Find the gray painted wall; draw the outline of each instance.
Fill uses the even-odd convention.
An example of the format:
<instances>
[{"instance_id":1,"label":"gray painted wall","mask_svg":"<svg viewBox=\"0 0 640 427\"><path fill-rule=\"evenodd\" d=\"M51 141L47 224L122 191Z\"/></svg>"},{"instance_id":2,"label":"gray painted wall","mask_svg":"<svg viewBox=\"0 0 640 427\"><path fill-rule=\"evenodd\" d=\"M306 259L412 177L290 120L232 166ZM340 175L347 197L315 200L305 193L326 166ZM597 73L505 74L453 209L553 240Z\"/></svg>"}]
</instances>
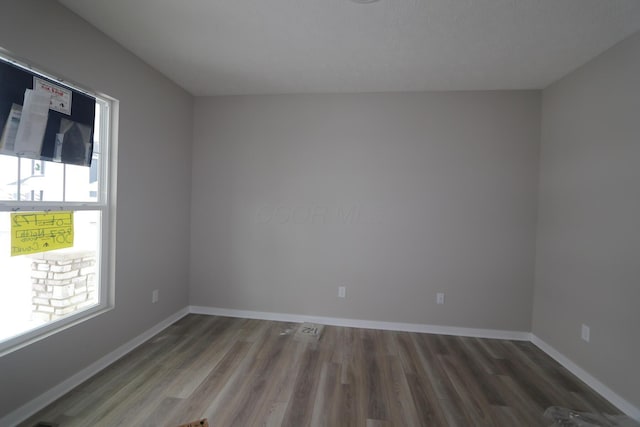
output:
<instances>
[{"instance_id":1,"label":"gray painted wall","mask_svg":"<svg viewBox=\"0 0 640 427\"><path fill-rule=\"evenodd\" d=\"M499 92L229 97L196 99L194 111L191 97L57 3L43 0L4 0L0 17L0 46L52 72L120 100L116 309L0 359L0 417L24 404L178 310L189 303L229 308L524 331L531 329L540 116L540 92ZM638 194L640 35L636 35L544 91L536 282L532 331L636 405L640 405L637 364L640 357L637 255L640 249L637 228L640 206ZM591 325L591 344L578 340L582 322ZM160 304L150 305L150 292L157 287L161 292ZM187 288L191 205L191 284ZM446 305L435 306L435 292L446 292ZM336 298L338 285L347 285L347 299Z\"/></svg>"},{"instance_id":2,"label":"gray painted wall","mask_svg":"<svg viewBox=\"0 0 640 427\"><path fill-rule=\"evenodd\" d=\"M517 92L484 92L271 96L196 98L192 177L191 304L238 309L427 324L530 331L534 260L540 107L540 92ZM337 299L337 286L347 285L347 299ZM446 292L446 305L436 305L436 292Z\"/></svg>"},{"instance_id":3,"label":"gray painted wall","mask_svg":"<svg viewBox=\"0 0 640 427\"><path fill-rule=\"evenodd\" d=\"M543 92L543 107L538 238L533 332L636 406L640 408L640 307L640 232L640 32L618 45L550 87ZM580 327L584 323L591 327L591 340L588 344L580 340Z\"/></svg>"},{"instance_id":4,"label":"gray painted wall","mask_svg":"<svg viewBox=\"0 0 640 427\"><path fill-rule=\"evenodd\" d=\"M108 94L120 101L118 173L118 202L115 310L57 334L30 346L0 358L0 417L32 399L187 305L190 175L192 128L192 97L57 3L52 1L16 0L2 2L0 17L0 46L46 70L82 84L91 89ZM160 289L160 303L150 305L151 290Z\"/></svg>"}]
</instances>

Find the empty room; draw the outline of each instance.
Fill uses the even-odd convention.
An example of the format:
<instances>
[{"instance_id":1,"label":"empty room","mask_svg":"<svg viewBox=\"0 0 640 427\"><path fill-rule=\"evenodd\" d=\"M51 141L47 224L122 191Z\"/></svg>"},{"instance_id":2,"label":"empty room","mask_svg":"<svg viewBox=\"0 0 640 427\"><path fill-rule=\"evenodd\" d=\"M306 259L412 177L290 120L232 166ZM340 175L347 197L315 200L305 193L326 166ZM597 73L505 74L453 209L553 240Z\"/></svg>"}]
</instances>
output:
<instances>
[{"instance_id":1,"label":"empty room","mask_svg":"<svg viewBox=\"0 0 640 427\"><path fill-rule=\"evenodd\" d=\"M332 426L639 426L640 415L640 0L109 0L1 0L0 5L0 427L135 426Z\"/></svg>"}]
</instances>

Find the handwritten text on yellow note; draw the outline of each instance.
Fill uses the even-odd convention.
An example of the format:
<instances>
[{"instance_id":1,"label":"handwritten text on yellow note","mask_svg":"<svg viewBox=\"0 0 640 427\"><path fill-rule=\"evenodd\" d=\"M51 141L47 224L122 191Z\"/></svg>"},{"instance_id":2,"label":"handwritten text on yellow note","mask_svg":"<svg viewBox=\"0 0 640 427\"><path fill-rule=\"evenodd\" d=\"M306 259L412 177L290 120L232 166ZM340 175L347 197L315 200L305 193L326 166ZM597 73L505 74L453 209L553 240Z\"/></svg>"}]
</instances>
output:
<instances>
[{"instance_id":1,"label":"handwritten text on yellow note","mask_svg":"<svg viewBox=\"0 0 640 427\"><path fill-rule=\"evenodd\" d=\"M15 213L11 213L11 256L30 254L54 250L73 246L74 238L74 232L73 211L56 211L54 212L37 212Z\"/></svg>"}]
</instances>

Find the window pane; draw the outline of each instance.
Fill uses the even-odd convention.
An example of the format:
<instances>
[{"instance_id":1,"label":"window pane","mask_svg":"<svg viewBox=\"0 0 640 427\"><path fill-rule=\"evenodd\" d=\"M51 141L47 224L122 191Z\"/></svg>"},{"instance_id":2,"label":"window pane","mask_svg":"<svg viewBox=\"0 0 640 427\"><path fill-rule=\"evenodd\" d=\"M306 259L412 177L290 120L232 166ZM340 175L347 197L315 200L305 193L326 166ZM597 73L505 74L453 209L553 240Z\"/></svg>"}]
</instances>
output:
<instances>
[{"instance_id":1,"label":"window pane","mask_svg":"<svg viewBox=\"0 0 640 427\"><path fill-rule=\"evenodd\" d=\"M71 165L66 165L66 187L65 200L69 202L83 202L87 201L96 202L98 201L99 182L98 181L99 176L98 171L99 155L94 152L91 167Z\"/></svg>"},{"instance_id":2,"label":"window pane","mask_svg":"<svg viewBox=\"0 0 640 427\"><path fill-rule=\"evenodd\" d=\"M18 168L18 158L13 156L0 155L0 201L12 201L17 200L17 190Z\"/></svg>"},{"instance_id":3,"label":"window pane","mask_svg":"<svg viewBox=\"0 0 640 427\"><path fill-rule=\"evenodd\" d=\"M54 162L21 158L20 161L20 201L63 201L63 185L64 165L59 163Z\"/></svg>"},{"instance_id":4,"label":"window pane","mask_svg":"<svg viewBox=\"0 0 640 427\"><path fill-rule=\"evenodd\" d=\"M0 342L35 328L68 316L98 304L99 300L99 282L98 277L100 257L100 243L101 215L100 211L77 211L74 215L74 247L29 255L10 257L11 239L10 212L0 212Z\"/></svg>"},{"instance_id":5,"label":"window pane","mask_svg":"<svg viewBox=\"0 0 640 427\"><path fill-rule=\"evenodd\" d=\"M35 160L0 153L0 352L11 351L25 341L38 338L43 334L52 333L107 306L108 301L100 299L110 282L100 283L105 274L101 274L102 259L101 249L109 244L109 231L101 216L113 208L107 205L108 182L101 182L109 168L109 101L96 97L93 150L90 166L83 167L38 159ZM53 217L60 210L82 209L74 213L74 238L73 247L11 257L11 212L40 213L16 219L16 225L23 227L13 236L24 240L24 247L14 247L14 254L69 244L69 224L62 215ZM72 129L61 122L60 133L66 133L65 138L75 142L80 135L82 143L87 143L87 126ZM96 203L100 204L97 210L87 211L83 210Z\"/></svg>"}]
</instances>

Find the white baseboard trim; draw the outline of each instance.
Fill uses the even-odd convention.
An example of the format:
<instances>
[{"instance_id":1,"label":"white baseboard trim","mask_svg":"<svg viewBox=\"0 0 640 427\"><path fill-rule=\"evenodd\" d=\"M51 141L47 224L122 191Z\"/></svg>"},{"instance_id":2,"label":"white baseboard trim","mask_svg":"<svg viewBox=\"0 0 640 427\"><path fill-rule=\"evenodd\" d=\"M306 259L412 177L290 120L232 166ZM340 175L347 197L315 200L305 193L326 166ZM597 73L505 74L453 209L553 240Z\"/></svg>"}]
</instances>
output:
<instances>
[{"instance_id":1,"label":"white baseboard trim","mask_svg":"<svg viewBox=\"0 0 640 427\"><path fill-rule=\"evenodd\" d=\"M24 421L28 418L85 381L110 365L146 341L189 313L189 309L185 307L162 321L148 330L129 341L72 376L29 402L6 415L0 421L0 426L12 426Z\"/></svg>"},{"instance_id":2,"label":"white baseboard trim","mask_svg":"<svg viewBox=\"0 0 640 427\"><path fill-rule=\"evenodd\" d=\"M427 333L485 338L526 341L530 340L530 332L468 328L422 324L363 320L346 318L338 318L318 316L241 310L199 306L189 306L189 312L199 314L267 320L290 322L307 322L318 323L326 325L397 331Z\"/></svg>"},{"instance_id":3,"label":"white baseboard trim","mask_svg":"<svg viewBox=\"0 0 640 427\"><path fill-rule=\"evenodd\" d=\"M530 341L559 363L607 400L627 415L635 420L640 422L640 408L638 408L620 396L586 371L580 367L553 347L532 333Z\"/></svg>"}]
</instances>

